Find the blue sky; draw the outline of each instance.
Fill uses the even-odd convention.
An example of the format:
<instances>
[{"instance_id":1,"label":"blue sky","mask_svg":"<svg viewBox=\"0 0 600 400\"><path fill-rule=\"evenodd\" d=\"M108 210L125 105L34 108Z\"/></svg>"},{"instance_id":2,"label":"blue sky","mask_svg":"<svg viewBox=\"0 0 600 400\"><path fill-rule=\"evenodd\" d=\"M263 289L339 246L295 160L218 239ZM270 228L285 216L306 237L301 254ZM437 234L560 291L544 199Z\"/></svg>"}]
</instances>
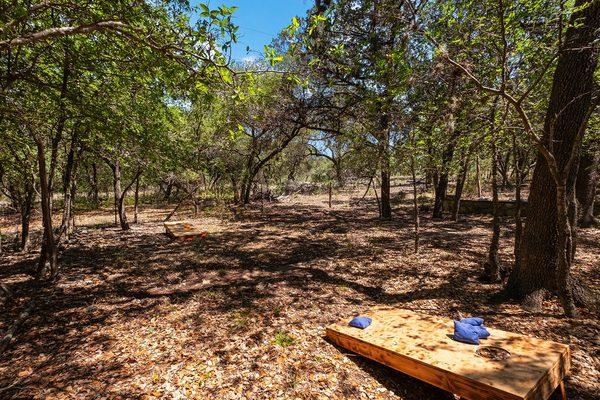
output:
<instances>
[{"instance_id":1,"label":"blue sky","mask_svg":"<svg viewBox=\"0 0 600 400\"><path fill-rule=\"evenodd\" d=\"M234 23L239 26L239 34L238 43L233 46L232 57L237 61L243 61L247 59L260 57L262 53L264 45L269 44L274 37L284 28L289 25L293 16L304 16L309 8L314 4L314 0L204 0L212 9L222 4L238 7L233 18ZM251 50L249 54L245 51L248 45Z\"/></svg>"}]
</instances>

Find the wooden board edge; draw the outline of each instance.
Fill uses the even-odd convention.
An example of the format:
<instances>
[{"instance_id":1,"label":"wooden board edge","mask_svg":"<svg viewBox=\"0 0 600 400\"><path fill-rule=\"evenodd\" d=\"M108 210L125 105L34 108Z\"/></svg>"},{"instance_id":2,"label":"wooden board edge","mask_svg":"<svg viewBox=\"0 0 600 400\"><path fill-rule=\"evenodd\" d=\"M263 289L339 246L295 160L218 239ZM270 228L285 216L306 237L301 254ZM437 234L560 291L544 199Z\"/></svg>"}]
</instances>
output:
<instances>
[{"instance_id":1,"label":"wooden board edge","mask_svg":"<svg viewBox=\"0 0 600 400\"><path fill-rule=\"evenodd\" d=\"M569 372L571 365L571 358L569 345L563 345L564 349L559 358L555 363L542 377L530 391L525 398L527 400L546 400L550 398L555 391L560 385L564 378Z\"/></svg>"},{"instance_id":2,"label":"wooden board edge","mask_svg":"<svg viewBox=\"0 0 600 400\"><path fill-rule=\"evenodd\" d=\"M326 336L339 346L365 357L378 362L412 377L469 400L522 400L525 398L482 383L467 377L453 373L415 359L399 354L380 346L365 341L340 332L328 326L326 330ZM369 354L368 348L375 348L381 355ZM399 366L395 359L400 359L404 367Z\"/></svg>"}]
</instances>

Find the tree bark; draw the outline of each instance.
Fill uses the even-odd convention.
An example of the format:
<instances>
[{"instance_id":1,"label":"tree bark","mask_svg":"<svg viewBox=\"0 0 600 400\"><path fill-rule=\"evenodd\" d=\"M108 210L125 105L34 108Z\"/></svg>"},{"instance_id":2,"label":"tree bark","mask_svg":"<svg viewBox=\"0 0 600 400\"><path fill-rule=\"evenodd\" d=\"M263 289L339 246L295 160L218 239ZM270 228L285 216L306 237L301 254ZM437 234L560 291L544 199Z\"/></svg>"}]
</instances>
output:
<instances>
[{"instance_id":1,"label":"tree bark","mask_svg":"<svg viewBox=\"0 0 600 400\"><path fill-rule=\"evenodd\" d=\"M41 252L36 275L37 279L42 280L47 273L50 279L55 278L58 272L58 253L53 230L52 221L51 194L48 183L48 177L46 168L45 151L44 143L40 140L36 140L41 199L41 205L43 228L43 234Z\"/></svg>"},{"instance_id":2,"label":"tree bark","mask_svg":"<svg viewBox=\"0 0 600 400\"><path fill-rule=\"evenodd\" d=\"M457 175L457 180L454 198L453 213L453 220L458 223L459 218L460 202L462 195L465 183L467 176L470 158L470 154L467 154L466 158L463 164L460 172L458 176Z\"/></svg>"},{"instance_id":3,"label":"tree bark","mask_svg":"<svg viewBox=\"0 0 600 400\"><path fill-rule=\"evenodd\" d=\"M461 134L455 129L455 112L458 106L458 102L454 95L455 91L460 75L459 70L453 70L452 74L448 98L447 111L445 118L445 123L448 137L448 141L442 154L442 163L439 172L437 183L435 187L435 197L432 217L438 219L443 219L443 202L447 194L449 174L448 169L453 158L457 140Z\"/></svg>"},{"instance_id":4,"label":"tree bark","mask_svg":"<svg viewBox=\"0 0 600 400\"><path fill-rule=\"evenodd\" d=\"M477 188L478 198L481 198L482 196L481 176L480 167L480 162L479 155L477 155L476 162L476 180Z\"/></svg>"},{"instance_id":5,"label":"tree bark","mask_svg":"<svg viewBox=\"0 0 600 400\"><path fill-rule=\"evenodd\" d=\"M139 176L135 179L134 200L134 223L138 224L138 218L139 192L139 180L140 180Z\"/></svg>"},{"instance_id":6,"label":"tree bark","mask_svg":"<svg viewBox=\"0 0 600 400\"><path fill-rule=\"evenodd\" d=\"M571 22L566 34L564 47L559 55L544 125L544 144L555 157L558 171L565 182L560 182L554 177L544 156L539 154L533 175L529 197L529 206L521 246L521 265L511 273L507 289L512 296L523 300L525 305L533 309L540 309L544 295L548 291L559 294L568 315L573 306L565 303L572 297L570 292L577 291L576 284L570 285L571 278L569 272L572 256L573 225L569 223L568 214L573 205L566 204L573 195L578 162L573 162L569 171L564 170L577 150L577 138L585 127L592 99L593 77L599 57L594 48L595 33L600 27L600 1L577 0L575 6L577 10L571 17ZM584 304L587 299L575 299Z\"/></svg>"},{"instance_id":7,"label":"tree bark","mask_svg":"<svg viewBox=\"0 0 600 400\"><path fill-rule=\"evenodd\" d=\"M522 187L526 174L523 170L525 159L519 151L515 133L513 129L512 134L512 144L514 164L513 168L515 176L515 200L516 204L515 217L515 226L514 249L513 248L515 262L514 263L514 268L519 268L521 262L520 249L523 229L522 208Z\"/></svg>"},{"instance_id":8,"label":"tree bark","mask_svg":"<svg viewBox=\"0 0 600 400\"><path fill-rule=\"evenodd\" d=\"M381 207L381 220L391 220L392 218L390 188L390 175L389 170L382 169L381 174L381 197L380 201Z\"/></svg>"},{"instance_id":9,"label":"tree bark","mask_svg":"<svg viewBox=\"0 0 600 400\"><path fill-rule=\"evenodd\" d=\"M576 185L576 195L579 206L579 223L582 228L587 228L596 224L597 220L594 216L594 208L596 189L598 182L598 167L600 160L600 151L595 151L591 149L583 149L580 161Z\"/></svg>"},{"instance_id":10,"label":"tree bark","mask_svg":"<svg viewBox=\"0 0 600 400\"><path fill-rule=\"evenodd\" d=\"M119 224L122 230L129 230L130 228L127 218L125 209L124 198L124 191L122 191L122 178L120 161L117 157L114 162L111 166L113 173L113 185L115 206Z\"/></svg>"},{"instance_id":11,"label":"tree bark","mask_svg":"<svg viewBox=\"0 0 600 400\"><path fill-rule=\"evenodd\" d=\"M448 173L446 172L439 173L438 182L435 188L435 195L434 206L432 216L433 218L442 219L443 217L443 201L447 195L448 181Z\"/></svg>"},{"instance_id":12,"label":"tree bark","mask_svg":"<svg viewBox=\"0 0 600 400\"><path fill-rule=\"evenodd\" d=\"M33 185L30 192L26 194L26 198L20 210L21 224L20 251L27 252L29 248L30 240L30 221L31 213L33 205L34 194Z\"/></svg>"},{"instance_id":13,"label":"tree bark","mask_svg":"<svg viewBox=\"0 0 600 400\"><path fill-rule=\"evenodd\" d=\"M78 132L76 128L72 135L70 147L67 157L67 161L65 167L65 172L63 178L63 213L61 225L59 229L59 239L64 235L65 239L68 239L72 229L71 223L72 219L72 206L73 198L72 200L73 189L72 187L76 170L76 164L79 157L76 157L78 142Z\"/></svg>"},{"instance_id":14,"label":"tree bark","mask_svg":"<svg viewBox=\"0 0 600 400\"><path fill-rule=\"evenodd\" d=\"M493 206L492 235L487 259L484 265L482 279L489 283L493 283L501 281L503 277L504 270L501 265L499 257L500 225L499 209L498 207L499 195L498 174L499 170L498 167L500 160L497 143L498 138L496 124L496 114L498 105L499 97L495 97L489 118L490 124L492 158L491 163L492 202Z\"/></svg>"},{"instance_id":15,"label":"tree bark","mask_svg":"<svg viewBox=\"0 0 600 400\"><path fill-rule=\"evenodd\" d=\"M414 154L411 154L411 160L410 164L412 181L413 195L413 201L414 223L414 229L415 233L414 242L414 249L415 253L419 253L420 247L420 219L419 215L418 194L416 177L415 158Z\"/></svg>"},{"instance_id":16,"label":"tree bark","mask_svg":"<svg viewBox=\"0 0 600 400\"><path fill-rule=\"evenodd\" d=\"M492 235L487 260L484 265L483 276L484 281L491 283L499 282L502 278L501 269L501 265L498 252L499 251L500 229L500 219L498 213L498 166L498 155L496 141L496 136L493 132L492 145L492 169L491 173L492 189L493 218L492 225Z\"/></svg>"}]
</instances>

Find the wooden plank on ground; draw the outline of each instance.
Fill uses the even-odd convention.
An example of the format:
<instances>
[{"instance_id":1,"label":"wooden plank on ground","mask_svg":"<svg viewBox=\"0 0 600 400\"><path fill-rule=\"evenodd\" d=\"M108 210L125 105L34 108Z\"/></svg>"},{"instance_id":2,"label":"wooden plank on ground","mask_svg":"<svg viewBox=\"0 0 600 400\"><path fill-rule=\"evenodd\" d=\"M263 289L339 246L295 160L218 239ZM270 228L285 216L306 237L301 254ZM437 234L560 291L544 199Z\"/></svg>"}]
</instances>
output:
<instances>
[{"instance_id":1,"label":"wooden plank on ground","mask_svg":"<svg viewBox=\"0 0 600 400\"><path fill-rule=\"evenodd\" d=\"M560 384L570 367L570 354L568 346L527 336L489 328L491 335L488 339L482 340L480 346L461 343L452 339L453 322L438 317L418 314L408 310L388 308L377 308L363 314L373 319L372 325L363 330L348 326L349 318L327 327L326 334L333 342L340 346L469 400L547 400ZM486 346L494 346L509 351L511 356L503 360L493 360L477 354L477 350Z\"/></svg>"},{"instance_id":2,"label":"wooden plank on ground","mask_svg":"<svg viewBox=\"0 0 600 400\"><path fill-rule=\"evenodd\" d=\"M186 222L176 221L178 222L166 222L164 223L166 234L172 238L177 239L192 239L196 237L204 237L207 233L203 231L198 227Z\"/></svg>"}]
</instances>

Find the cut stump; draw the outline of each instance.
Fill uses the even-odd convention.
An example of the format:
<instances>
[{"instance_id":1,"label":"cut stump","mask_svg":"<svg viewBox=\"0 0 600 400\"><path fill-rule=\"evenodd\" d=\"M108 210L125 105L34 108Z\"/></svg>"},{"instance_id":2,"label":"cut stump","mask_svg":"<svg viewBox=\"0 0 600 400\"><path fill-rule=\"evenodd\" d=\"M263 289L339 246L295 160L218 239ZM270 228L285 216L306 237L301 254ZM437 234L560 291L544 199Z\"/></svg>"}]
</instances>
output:
<instances>
[{"instance_id":1,"label":"cut stump","mask_svg":"<svg viewBox=\"0 0 600 400\"><path fill-rule=\"evenodd\" d=\"M326 330L327 337L336 344L342 347L459 396L464 399L475 400L547 400L557 388L564 392L562 382L570 367L570 351L567 345L495 329L488 328L491 334L490 338L482 340L480 346L461 343L452 339L453 322L438 317L418 314L409 310L386 308L377 308L360 315L371 317L373 321L369 327L363 330L347 326L350 318L328 326ZM486 351L477 351L485 347L499 350L510 355L502 357L489 357L481 356Z\"/></svg>"}]
</instances>

